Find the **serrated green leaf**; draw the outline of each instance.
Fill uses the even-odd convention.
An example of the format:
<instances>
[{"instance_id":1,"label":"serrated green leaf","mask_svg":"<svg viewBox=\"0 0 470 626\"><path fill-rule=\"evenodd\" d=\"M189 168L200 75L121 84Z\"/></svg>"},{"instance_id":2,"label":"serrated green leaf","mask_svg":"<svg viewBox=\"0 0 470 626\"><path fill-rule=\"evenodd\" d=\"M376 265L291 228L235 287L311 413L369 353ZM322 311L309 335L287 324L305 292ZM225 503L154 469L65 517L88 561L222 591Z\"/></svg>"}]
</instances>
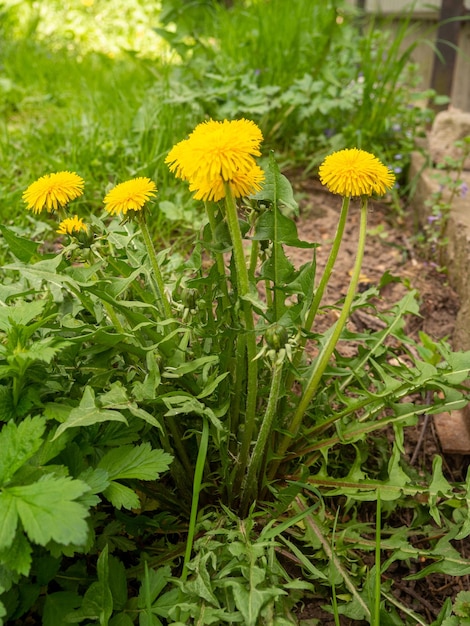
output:
<instances>
[{"instance_id":1,"label":"serrated green leaf","mask_svg":"<svg viewBox=\"0 0 470 626\"><path fill-rule=\"evenodd\" d=\"M16 412L14 406L12 393L10 388L5 386L0 386L0 421L6 422L15 417Z\"/></svg>"},{"instance_id":2,"label":"serrated green leaf","mask_svg":"<svg viewBox=\"0 0 470 626\"><path fill-rule=\"evenodd\" d=\"M117 482L111 482L108 487L104 490L103 494L111 503L115 508L119 509L123 508L130 509L136 509L140 507L140 502L138 496L132 489Z\"/></svg>"},{"instance_id":3,"label":"serrated green leaf","mask_svg":"<svg viewBox=\"0 0 470 626\"><path fill-rule=\"evenodd\" d=\"M260 613L262 609L267 603L280 595L285 594L283 590L276 588L258 589L252 585L248 588L243 584L234 579L227 579L226 584L232 587L235 604L237 608L243 616L245 626L257 626Z\"/></svg>"},{"instance_id":4,"label":"serrated green leaf","mask_svg":"<svg viewBox=\"0 0 470 626\"><path fill-rule=\"evenodd\" d=\"M449 483L445 478L442 472L442 457L439 455L435 455L433 462L433 474L431 483L429 487L429 511L435 522L439 525L441 524L440 514L438 508L438 503L441 497L444 496L449 497L453 492L452 486Z\"/></svg>"},{"instance_id":5,"label":"serrated green leaf","mask_svg":"<svg viewBox=\"0 0 470 626\"><path fill-rule=\"evenodd\" d=\"M147 442L138 446L124 446L109 451L99 462L98 467L107 471L111 480L126 479L154 480L158 478L159 474L167 470L172 459L171 455L159 449L155 450L151 449L150 443Z\"/></svg>"},{"instance_id":6,"label":"serrated green leaf","mask_svg":"<svg viewBox=\"0 0 470 626\"><path fill-rule=\"evenodd\" d=\"M25 418L18 426L12 422L5 425L0 433L0 485L7 484L14 475L17 470L27 462L37 451L43 442L42 438L45 428L45 420L40 417L34 417L32 418Z\"/></svg>"},{"instance_id":7,"label":"serrated green leaf","mask_svg":"<svg viewBox=\"0 0 470 626\"><path fill-rule=\"evenodd\" d=\"M292 187L289 180L281 173L279 167L274 158L271 152L267 169L265 171L265 179L262 190L253 196L253 198L261 201L266 200L277 204L278 202L283 204L291 210L294 214L298 214L298 205L294 197Z\"/></svg>"},{"instance_id":8,"label":"serrated green leaf","mask_svg":"<svg viewBox=\"0 0 470 626\"><path fill-rule=\"evenodd\" d=\"M30 302L22 302L18 303L13 306L0 306L0 330L7 331L11 328L12 321L18 326L26 326L34 319L40 316L44 310L46 304L46 300L34 300Z\"/></svg>"},{"instance_id":9,"label":"serrated green leaf","mask_svg":"<svg viewBox=\"0 0 470 626\"><path fill-rule=\"evenodd\" d=\"M126 390L119 381L113 384L108 392L99 396L97 400L101 407L107 409L116 409L114 410L124 409L128 410L135 416L160 429L163 427L161 425L155 417L136 405L136 403L129 400Z\"/></svg>"},{"instance_id":10,"label":"serrated green leaf","mask_svg":"<svg viewBox=\"0 0 470 626\"><path fill-rule=\"evenodd\" d=\"M156 570L152 568L145 568L145 575L140 587L137 606L140 608L144 608L151 605L164 589L171 577L171 569L169 565L160 567Z\"/></svg>"},{"instance_id":11,"label":"serrated green leaf","mask_svg":"<svg viewBox=\"0 0 470 626\"><path fill-rule=\"evenodd\" d=\"M462 618L470 619L470 591L464 591L459 592L456 597L454 601L454 605L453 610L456 615Z\"/></svg>"},{"instance_id":12,"label":"serrated green leaf","mask_svg":"<svg viewBox=\"0 0 470 626\"><path fill-rule=\"evenodd\" d=\"M94 392L92 387L86 386L79 406L73 409L70 413L66 421L59 426L52 440L60 436L66 429L87 426L107 421L117 421L127 423L126 419L119 411L113 410L101 409L96 405Z\"/></svg>"},{"instance_id":13,"label":"serrated green leaf","mask_svg":"<svg viewBox=\"0 0 470 626\"><path fill-rule=\"evenodd\" d=\"M86 543L88 532L88 526L85 519L88 515L87 508L75 500L89 490L87 483L67 477L58 478L48 473L37 482L28 485L9 487L4 492L13 499L24 529L28 537L33 542L45 546L51 539L62 545L76 544L81 545Z\"/></svg>"},{"instance_id":14,"label":"serrated green leaf","mask_svg":"<svg viewBox=\"0 0 470 626\"><path fill-rule=\"evenodd\" d=\"M32 559L31 557L32 549L29 543L23 533L17 533L14 540L9 547L0 550L0 561L2 565L24 576L28 576L30 570Z\"/></svg>"},{"instance_id":15,"label":"serrated green leaf","mask_svg":"<svg viewBox=\"0 0 470 626\"><path fill-rule=\"evenodd\" d=\"M4 225L0 225L0 229L12 253L22 262L29 263L33 257L37 255L39 244L29 239L24 238L17 235L11 230Z\"/></svg>"},{"instance_id":16,"label":"serrated green leaf","mask_svg":"<svg viewBox=\"0 0 470 626\"><path fill-rule=\"evenodd\" d=\"M125 566L118 558L109 554L108 559L109 566L108 579L109 588L111 592L113 601L113 606L114 610L122 610L126 605L128 597L128 589Z\"/></svg>"},{"instance_id":17,"label":"serrated green leaf","mask_svg":"<svg viewBox=\"0 0 470 626\"><path fill-rule=\"evenodd\" d=\"M67 623L66 616L75 609L80 606L82 599L77 593L70 591L61 591L59 592L47 595L45 600L42 621L42 626L56 626Z\"/></svg>"},{"instance_id":18,"label":"serrated green leaf","mask_svg":"<svg viewBox=\"0 0 470 626\"><path fill-rule=\"evenodd\" d=\"M97 566L98 581L102 586L102 598L100 620L100 624L106 626L113 611L113 597L110 589L109 578L109 557L108 544L102 551L98 559Z\"/></svg>"},{"instance_id":19,"label":"serrated green leaf","mask_svg":"<svg viewBox=\"0 0 470 626\"><path fill-rule=\"evenodd\" d=\"M15 360L20 360L28 362L34 362L39 361L49 364L56 355L62 350L72 345L72 342L58 339L54 337L47 337L47 338L33 342L28 348L23 350L15 355Z\"/></svg>"},{"instance_id":20,"label":"serrated green leaf","mask_svg":"<svg viewBox=\"0 0 470 626\"><path fill-rule=\"evenodd\" d=\"M12 544L15 534L18 522L18 516L15 499L8 493L4 491L0 493L0 518L2 522L0 526L0 549L7 548Z\"/></svg>"}]
</instances>

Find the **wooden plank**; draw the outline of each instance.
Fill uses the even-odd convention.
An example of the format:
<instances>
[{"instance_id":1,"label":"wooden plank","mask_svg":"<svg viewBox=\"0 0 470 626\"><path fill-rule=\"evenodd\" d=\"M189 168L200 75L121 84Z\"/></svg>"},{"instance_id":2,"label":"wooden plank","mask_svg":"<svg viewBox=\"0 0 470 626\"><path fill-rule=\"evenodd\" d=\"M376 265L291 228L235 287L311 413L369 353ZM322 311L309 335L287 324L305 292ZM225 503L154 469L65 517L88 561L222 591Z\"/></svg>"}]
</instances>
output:
<instances>
[{"instance_id":1,"label":"wooden plank","mask_svg":"<svg viewBox=\"0 0 470 626\"><path fill-rule=\"evenodd\" d=\"M459 42L459 36L461 25L461 20L457 19L467 13L462 0L442 0L439 20L440 24L438 28L436 44L437 52L434 57L433 68L431 78L431 88L435 90L439 95L446 95L450 98L452 94L452 88L454 77L454 72ZM447 105L434 105L435 111L447 109Z\"/></svg>"}]
</instances>

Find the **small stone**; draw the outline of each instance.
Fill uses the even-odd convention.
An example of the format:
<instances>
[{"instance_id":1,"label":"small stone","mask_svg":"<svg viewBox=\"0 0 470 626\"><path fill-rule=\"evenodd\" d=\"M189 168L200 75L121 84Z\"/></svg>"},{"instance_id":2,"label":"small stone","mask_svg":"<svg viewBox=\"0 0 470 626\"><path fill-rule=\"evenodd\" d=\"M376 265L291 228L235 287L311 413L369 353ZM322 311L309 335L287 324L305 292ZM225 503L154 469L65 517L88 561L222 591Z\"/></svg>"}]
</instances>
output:
<instances>
[{"instance_id":1,"label":"small stone","mask_svg":"<svg viewBox=\"0 0 470 626\"><path fill-rule=\"evenodd\" d=\"M470 136L470 112L465 112L455 108L449 108L448 110L439 112L435 118L429 136L429 153L434 164L440 164L445 162L445 157L447 156L453 159L460 159L462 152L460 148L455 147L455 142L461 140L467 136ZM464 162L464 170L470 170L470 156Z\"/></svg>"},{"instance_id":2,"label":"small stone","mask_svg":"<svg viewBox=\"0 0 470 626\"><path fill-rule=\"evenodd\" d=\"M455 454L470 454L470 415L469 406L463 409L440 414L434 416L434 424L444 453Z\"/></svg>"}]
</instances>

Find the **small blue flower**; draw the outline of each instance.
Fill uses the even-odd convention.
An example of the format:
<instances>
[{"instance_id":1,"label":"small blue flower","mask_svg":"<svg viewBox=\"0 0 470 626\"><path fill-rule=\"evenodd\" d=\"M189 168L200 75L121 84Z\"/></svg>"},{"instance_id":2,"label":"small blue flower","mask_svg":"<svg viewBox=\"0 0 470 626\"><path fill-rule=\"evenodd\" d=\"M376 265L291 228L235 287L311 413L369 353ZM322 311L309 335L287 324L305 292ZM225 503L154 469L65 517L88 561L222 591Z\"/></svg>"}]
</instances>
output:
<instances>
[{"instance_id":1,"label":"small blue flower","mask_svg":"<svg viewBox=\"0 0 470 626\"><path fill-rule=\"evenodd\" d=\"M461 198L465 198L468 192L468 186L466 182L463 182L460 187L460 196Z\"/></svg>"},{"instance_id":2,"label":"small blue flower","mask_svg":"<svg viewBox=\"0 0 470 626\"><path fill-rule=\"evenodd\" d=\"M397 174L401 173L402 172L402 168L397 166L398 167L393 168L393 171Z\"/></svg>"}]
</instances>

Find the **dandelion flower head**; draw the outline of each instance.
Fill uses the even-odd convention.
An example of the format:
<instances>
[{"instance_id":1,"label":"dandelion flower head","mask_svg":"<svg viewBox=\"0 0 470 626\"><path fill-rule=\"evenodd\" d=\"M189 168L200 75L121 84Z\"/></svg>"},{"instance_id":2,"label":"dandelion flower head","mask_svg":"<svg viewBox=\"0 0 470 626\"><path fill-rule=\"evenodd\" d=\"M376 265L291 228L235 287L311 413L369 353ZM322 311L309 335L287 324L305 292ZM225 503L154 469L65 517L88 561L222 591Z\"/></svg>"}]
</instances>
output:
<instances>
[{"instance_id":1,"label":"dandelion flower head","mask_svg":"<svg viewBox=\"0 0 470 626\"><path fill-rule=\"evenodd\" d=\"M393 186L395 179L394 173L381 163L379 159L372 154L356 148L341 150L326 157L319 169L320 180L331 192L347 197L369 196L373 194L382 195Z\"/></svg>"},{"instance_id":2,"label":"dandelion flower head","mask_svg":"<svg viewBox=\"0 0 470 626\"><path fill-rule=\"evenodd\" d=\"M72 200L82 195L84 185L84 181L80 176L75 173L67 171L65 171L44 175L29 186L24 192L22 198L27 205L27 209L31 210L35 213L39 213L44 209L51 212L65 206Z\"/></svg>"},{"instance_id":3,"label":"dandelion flower head","mask_svg":"<svg viewBox=\"0 0 470 626\"><path fill-rule=\"evenodd\" d=\"M71 235L74 233L78 233L81 231L87 232L88 228L81 218L76 215L72 218L67 218L61 221L57 230L57 233L62 234L66 234Z\"/></svg>"},{"instance_id":4,"label":"dandelion flower head","mask_svg":"<svg viewBox=\"0 0 470 626\"><path fill-rule=\"evenodd\" d=\"M235 197L241 197L260 190L264 174L253 158L261 155L259 147L263 137L261 131L254 122L244 119L231 121L225 120L221 122L212 120L199 124L186 140L181 141L172 148L165 161L178 178L189 181L191 191L195 192L195 199L218 201L225 196L224 183L228 183Z\"/></svg>"},{"instance_id":5,"label":"dandelion flower head","mask_svg":"<svg viewBox=\"0 0 470 626\"><path fill-rule=\"evenodd\" d=\"M139 177L119 184L109 191L104 200L106 211L112 215L119 214L125 214L129 211L141 211L147 202L156 195L157 188L154 182L148 178L144 177Z\"/></svg>"}]
</instances>

